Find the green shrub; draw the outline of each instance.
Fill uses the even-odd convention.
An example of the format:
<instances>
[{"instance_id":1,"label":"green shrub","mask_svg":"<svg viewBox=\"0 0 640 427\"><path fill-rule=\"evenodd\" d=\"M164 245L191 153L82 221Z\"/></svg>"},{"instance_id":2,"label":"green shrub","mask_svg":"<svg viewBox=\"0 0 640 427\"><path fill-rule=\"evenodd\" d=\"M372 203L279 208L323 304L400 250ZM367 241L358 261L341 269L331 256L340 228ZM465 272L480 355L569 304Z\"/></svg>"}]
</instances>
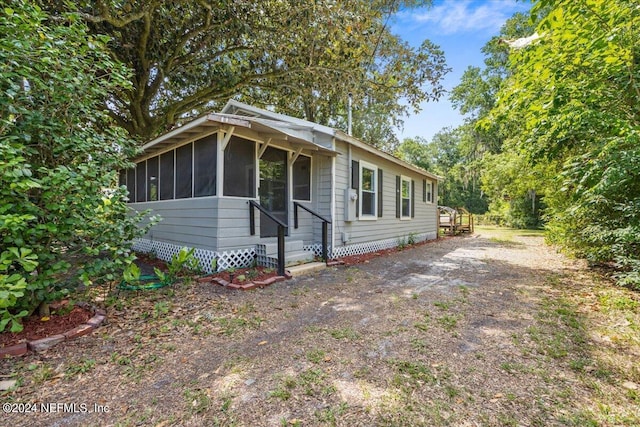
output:
<instances>
[{"instance_id":1,"label":"green shrub","mask_svg":"<svg viewBox=\"0 0 640 427\"><path fill-rule=\"evenodd\" d=\"M143 215L131 215L126 205L126 189L116 187L116 171L130 166L127 159L136 153L136 143L126 137L103 109L110 90L127 87L127 70L105 53L107 38L90 36L78 16L68 15L56 20L49 19L30 1L8 0L0 12L0 157L0 332L11 322L11 330L20 330L19 319L39 308L48 312L47 303L68 293L82 283L87 285L116 279L133 258L129 242L143 233L137 226Z\"/></svg>"}]
</instances>

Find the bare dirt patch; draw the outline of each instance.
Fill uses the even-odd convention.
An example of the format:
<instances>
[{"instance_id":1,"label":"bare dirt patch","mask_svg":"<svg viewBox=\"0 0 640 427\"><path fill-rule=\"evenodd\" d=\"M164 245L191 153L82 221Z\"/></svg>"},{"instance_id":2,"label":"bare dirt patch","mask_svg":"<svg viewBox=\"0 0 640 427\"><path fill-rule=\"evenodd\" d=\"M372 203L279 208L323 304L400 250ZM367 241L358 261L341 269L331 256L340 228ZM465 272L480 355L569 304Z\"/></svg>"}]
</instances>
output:
<instances>
[{"instance_id":1,"label":"bare dirt patch","mask_svg":"<svg viewBox=\"0 0 640 427\"><path fill-rule=\"evenodd\" d=\"M638 294L616 287L544 245L542 237L531 233L482 229L476 235L448 239L370 259L368 263L333 268L252 291L236 293L215 285L192 282L146 292L96 292L97 303L107 306L108 323L94 333L41 353L0 362L0 377L19 381L15 387L2 395L3 403L41 403L86 404L91 411L62 410L55 413L4 414L3 421L11 425L172 425L305 426L328 425L459 426L640 425L640 370L637 363L640 354Z\"/></svg>"}]
</instances>

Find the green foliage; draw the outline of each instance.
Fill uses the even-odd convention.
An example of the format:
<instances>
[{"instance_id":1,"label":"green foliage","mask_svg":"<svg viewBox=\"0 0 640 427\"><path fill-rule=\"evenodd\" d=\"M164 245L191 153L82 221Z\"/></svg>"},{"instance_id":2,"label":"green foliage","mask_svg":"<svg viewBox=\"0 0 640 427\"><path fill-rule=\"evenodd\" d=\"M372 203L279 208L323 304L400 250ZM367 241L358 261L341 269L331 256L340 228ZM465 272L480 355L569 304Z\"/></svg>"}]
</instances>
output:
<instances>
[{"instance_id":1,"label":"green foliage","mask_svg":"<svg viewBox=\"0 0 640 427\"><path fill-rule=\"evenodd\" d=\"M534 4L534 15L543 16L536 29L541 38L526 48L512 51L510 57L510 76L499 94L499 101L487 122L499 123L506 137L505 150L512 159L519 158L520 164L532 171L539 171L546 182L544 190L550 240L595 263L615 263L620 270L621 283L640 286L640 112L640 33L636 30L640 24L640 11L635 3L622 0L600 1L540 0Z\"/></svg>"},{"instance_id":2,"label":"green foliage","mask_svg":"<svg viewBox=\"0 0 640 427\"><path fill-rule=\"evenodd\" d=\"M130 284L136 284L140 279L141 271L137 264L131 262L125 269L123 273L123 277L126 282Z\"/></svg>"},{"instance_id":3,"label":"green foliage","mask_svg":"<svg viewBox=\"0 0 640 427\"><path fill-rule=\"evenodd\" d=\"M4 297L0 306L0 332L11 322L12 330L21 329L17 319L30 313L38 306L67 293L78 285L112 280L133 259L127 242L141 234L136 225L141 216L131 216L124 202L126 196L124 188L113 189L117 170L128 166L126 158L134 153L135 147L101 110L113 88L127 88L126 71L105 52L106 37L88 35L86 27L76 15L67 15L51 20L29 1L9 0L0 12L0 156L0 291Z\"/></svg>"},{"instance_id":4,"label":"green foliage","mask_svg":"<svg viewBox=\"0 0 640 427\"><path fill-rule=\"evenodd\" d=\"M356 135L381 145L393 134L390 130L407 111L419 109L422 102L439 98L444 91L440 81L447 71L443 51L426 39L420 47L413 47L391 33L387 24L389 17L400 10L431 3L426 0L365 0L267 1L241 0L207 3L179 0L168 2L127 2L125 9L119 2L101 2L98 8L94 2L79 0L63 2L38 1L56 13L66 10L81 11L89 24L92 34L106 34L112 37L109 45L112 55L131 69L134 87L112 88L111 93L114 102L108 106L120 125L136 138L147 140L186 119L220 107L231 97L262 107L274 106L276 111L324 124L336 124L345 129L347 94L353 92L355 115L365 127L354 129Z\"/></svg>"},{"instance_id":5,"label":"green foliage","mask_svg":"<svg viewBox=\"0 0 640 427\"><path fill-rule=\"evenodd\" d=\"M439 194L438 204L455 207L463 207L473 213L484 213L487 208L487 202L481 190L480 181L480 165L481 151L473 135L473 128L469 126L462 126L456 129L445 128L436 134L430 143L421 138L411 139L405 139L396 151L395 155L415 165L445 178L438 185Z\"/></svg>"}]
</instances>

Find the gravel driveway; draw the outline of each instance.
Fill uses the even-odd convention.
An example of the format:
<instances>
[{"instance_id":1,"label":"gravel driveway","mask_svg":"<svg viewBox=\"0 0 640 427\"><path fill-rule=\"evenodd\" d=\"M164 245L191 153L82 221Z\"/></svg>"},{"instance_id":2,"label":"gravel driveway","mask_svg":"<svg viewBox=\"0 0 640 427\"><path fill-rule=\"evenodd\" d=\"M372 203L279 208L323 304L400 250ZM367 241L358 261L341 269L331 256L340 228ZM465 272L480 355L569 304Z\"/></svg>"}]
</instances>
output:
<instances>
[{"instance_id":1,"label":"gravel driveway","mask_svg":"<svg viewBox=\"0 0 640 427\"><path fill-rule=\"evenodd\" d=\"M593 318L581 305L602 302L600 290L610 292L610 285L597 283L581 264L570 260L546 246L538 233L483 229L476 235L444 239L375 259L353 267L337 267L254 291L242 292L193 283L162 291L106 297L109 323L95 333L44 353L2 363L2 376L19 378L21 386L3 397L3 402L85 404L89 410L71 411L71 406L55 413L4 414L3 425L105 425L372 426L441 426L639 425L637 394L631 392L640 380L640 372L633 364L638 342L629 339L624 351L593 325L603 319ZM638 307L632 305L630 329L637 326ZM591 292L579 301L571 300L573 294ZM624 292L623 297L637 302L637 295Z\"/></svg>"}]
</instances>

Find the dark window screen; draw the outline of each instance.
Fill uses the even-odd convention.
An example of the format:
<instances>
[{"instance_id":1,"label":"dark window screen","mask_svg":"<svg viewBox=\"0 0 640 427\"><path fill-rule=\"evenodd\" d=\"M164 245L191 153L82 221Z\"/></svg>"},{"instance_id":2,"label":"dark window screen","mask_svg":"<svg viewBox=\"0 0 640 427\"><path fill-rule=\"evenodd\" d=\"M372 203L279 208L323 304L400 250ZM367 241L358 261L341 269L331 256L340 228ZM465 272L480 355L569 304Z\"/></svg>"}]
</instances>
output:
<instances>
[{"instance_id":1,"label":"dark window screen","mask_svg":"<svg viewBox=\"0 0 640 427\"><path fill-rule=\"evenodd\" d=\"M132 168L127 170L126 175L127 173L127 189L129 194L128 199L129 197L129 202L134 202L135 200L135 180L136 172L135 168Z\"/></svg>"},{"instance_id":2,"label":"dark window screen","mask_svg":"<svg viewBox=\"0 0 640 427\"><path fill-rule=\"evenodd\" d=\"M255 197L255 143L238 137L233 136L224 151L224 196L251 197Z\"/></svg>"},{"instance_id":3,"label":"dark window screen","mask_svg":"<svg viewBox=\"0 0 640 427\"><path fill-rule=\"evenodd\" d=\"M118 176L118 186L126 186L126 170L120 170Z\"/></svg>"},{"instance_id":4,"label":"dark window screen","mask_svg":"<svg viewBox=\"0 0 640 427\"><path fill-rule=\"evenodd\" d=\"M159 157L157 156L147 160L147 201L154 201L158 200L159 167Z\"/></svg>"},{"instance_id":5,"label":"dark window screen","mask_svg":"<svg viewBox=\"0 0 640 427\"><path fill-rule=\"evenodd\" d=\"M299 156L293 164L293 198L297 200L311 200L311 190L310 186L311 180L311 158L306 156Z\"/></svg>"},{"instance_id":6,"label":"dark window screen","mask_svg":"<svg viewBox=\"0 0 640 427\"><path fill-rule=\"evenodd\" d=\"M165 153L160 156L160 200L168 200L174 198L174 151L172 151Z\"/></svg>"},{"instance_id":7,"label":"dark window screen","mask_svg":"<svg viewBox=\"0 0 640 427\"><path fill-rule=\"evenodd\" d=\"M146 194L146 162L144 161L136 164L136 202L144 202Z\"/></svg>"},{"instance_id":8,"label":"dark window screen","mask_svg":"<svg viewBox=\"0 0 640 427\"><path fill-rule=\"evenodd\" d=\"M194 197L211 196L216 194L216 162L217 158L216 151L217 151L216 134L194 142Z\"/></svg>"},{"instance_id":9,"label":"dark window screen","mask_svg":"<svg viewBox=\"0 0 640 427\"><path fill-rule=\"evenodd\" d=\"M182 146L176 149L176 176L175 199L192 197L192 143Z\"/></svg>"}]
</instances>

